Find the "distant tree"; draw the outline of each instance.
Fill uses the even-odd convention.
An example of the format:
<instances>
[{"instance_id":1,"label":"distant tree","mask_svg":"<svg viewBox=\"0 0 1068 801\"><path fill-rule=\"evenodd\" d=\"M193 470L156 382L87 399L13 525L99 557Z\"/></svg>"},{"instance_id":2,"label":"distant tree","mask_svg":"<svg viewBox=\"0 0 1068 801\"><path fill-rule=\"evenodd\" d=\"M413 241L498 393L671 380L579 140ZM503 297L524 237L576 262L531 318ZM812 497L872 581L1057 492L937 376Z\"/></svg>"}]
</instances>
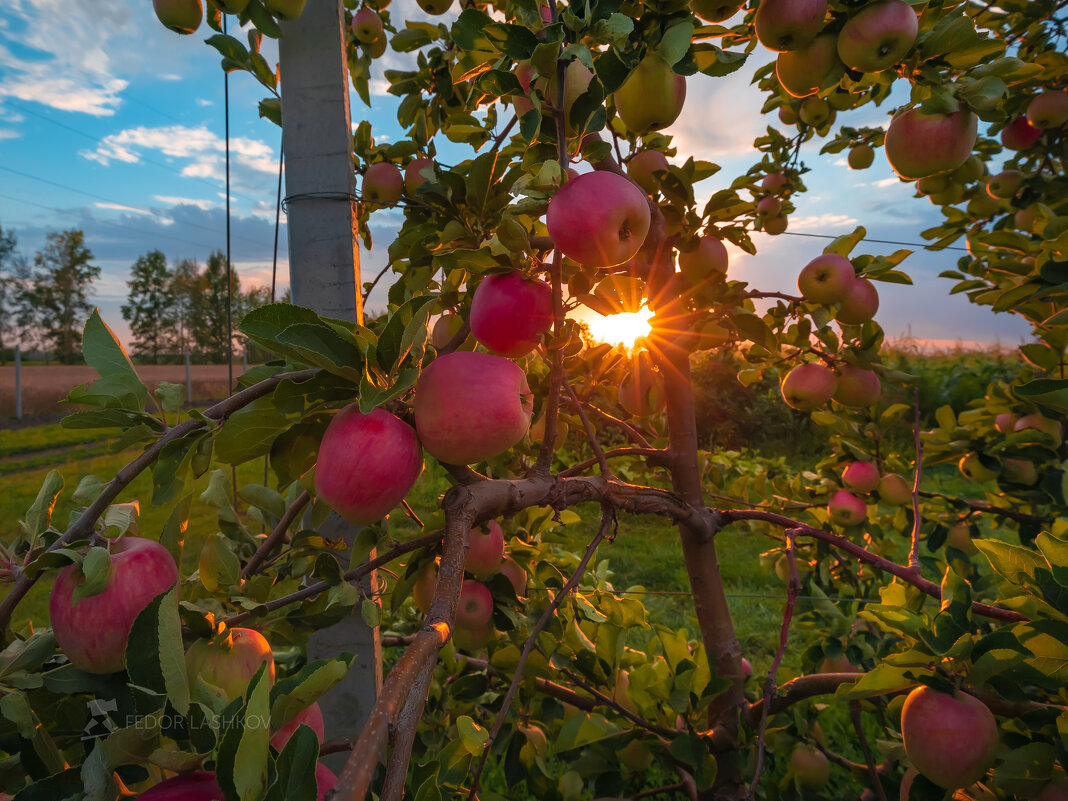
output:
<instances>
[{"instance_id":1,"label":"distant tree","mask_svg":"<svg viewBox=\"0 0 1068 801\"><path fill-rule=\"evenodd\" d=\"M199 263L194 259L182 259L175 264L172 270L169 291L172 300L173 324L171 346L174 353L181 359L186 350L196 351L196 343L193 336L196 320L202 299L203 289L203 277Z\"/></svg>"},{"instance_id":2,"label":"distant tree","mask_svg":"<svg viewBox=\"0 0 1068 801\"><path fill-rule=\"evenodd\" d=\"M215 251L209 256L206 268L202 276L199 302L193 316L193 335L199 359L212 363L225 363L229 357L233 334L230 327L231 317L228 313L227 274L226 257L221 251ZM235 311L240 301L240 283L236 272L230 270L230 287ZM231 321L236 324L237 318L235 313Z\"/></svg>"},{"instance_id":3,"label":"distant tree","mask_svg":"<svg viewBox=\"0 0 1068 801\"><path fill-rule=\"evenodd\" d=\"M153 250L137 259L131 269L131 277L127 284L129 288L128 300L121 308L123 318L129 323L133 340L133 349L135 357L154 364L160 363L161 355L168 353L173 347L175 320L173 285L173 271L168 267L165 255L160 250Z\"/></svg>"},{"instance_id":4,"label":"distant tree","mask_svg":"<svg viewBox=\"0 0 1068 801\"><path fill-rule=\"evenodd\" d=\"M84 233L76 228L65 231L48 233L45 247L35 255L32 284L22 298L32 306L35 321L41 330L43 340L51 347L57 359L63 363L72 363L79 358L83 324L93 308L89 298L92 282L100 276L101 268L90 263L94 256L84 243Z\"/></svg>"},{"instance_id":5,"label":"distant tree","mask_svg":"<svg viewBox=\"0 0 1068 801\"><path fill-rule=\"evenodd\" d=\"M9 353L15 344L24 344L19 341L21 309L20 298L24 292L28 276L28 266L25 259L17 250L17 238L12 230L5 231L0 225L0 364L5 364Z\"/></svg>"},{"instance_id":6,"label":"distant tree","mask_svg":"<svg viewBox=\"0 0 1068 801\"><path fill-rule=\"evenodd\" d=\"M270 285L252 287L248 290L238 294L234 315L234 325L236 329L242 319L250 310L272 303ZM236 336L241 347L247 351L249 363L259 363L275 357L267 351L253 343L248 342L246 337L238 332Z\"/></svg>"}]
</instances>

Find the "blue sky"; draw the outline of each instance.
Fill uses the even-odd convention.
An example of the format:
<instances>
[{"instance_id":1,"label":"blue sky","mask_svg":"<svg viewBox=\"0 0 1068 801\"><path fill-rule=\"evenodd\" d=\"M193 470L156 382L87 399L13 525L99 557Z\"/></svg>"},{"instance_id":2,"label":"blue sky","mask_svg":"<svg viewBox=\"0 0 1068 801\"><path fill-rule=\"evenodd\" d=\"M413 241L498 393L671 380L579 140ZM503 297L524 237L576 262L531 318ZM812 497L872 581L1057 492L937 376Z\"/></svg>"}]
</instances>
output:
<instances>
[{"instance_id":1,"label":"blue sky","mask_svg":"<svg viewBox=\"0 0 1068 801\"><path fill-rule=\"evenodd\" d=\"M174 35L158 24L148 0L7 0L0 11L0 226L17 234L22 252L31 257L49 231L79 226L103 273L93 299L121 337L128 333L120 314L130 265L144 252L158 247L171 259L191 257L203 262L211 250L225 247L223 77L216 52L202 42L212 33L205 25L193 36ZM895 179L881 152L870 170L851 171L839 155L818 156L819 143L804 148L802 158L812 169L789 229L791 233L839 235L862 223L872 238L920 243L919 232L942 219L938 210ZM230 79L232 258L244 286L270 284L280 129L257 116L256 103L265 94L249 76L235 73ZM879 284L882 306L878 318L890 338L908 335L948 346L960 341L1017 344L1029 328L1011 315L997 315L947 294L951 284L936 274L953 266L961 252L917 252L902 265L917 284L913 287ZM750 74L771 55L758 51L740 71L725 79L690 78L685 112L670 130L680 151L721 164L724 169L698 187L706 198L756 161L751 142L774 117L759 115L762 97L749 86ZM798 270L820 252L825 242L807 237L757 235L758 256L735 255L730 273L763 289L793 289ZM353 120L369 119L378 139L401 135L395 121L396 99L385 94L381 69L402 66L409 57L389 51L377 62L371 110L352 94ZM401 219L397 211L379 211L373 217L376 251L361 253L365 279L383 266L385 246ZM839 115L839 124L886 125L888 105ZM429 19L412 0L396 0L390 9L397 18ZM278 266L279 291L289 283L283 213ZM857 252L891 253L897 246L862 243ZM263 54L273 65L277 50L267 41ZM381 306L385 294L376 288L370 306Z\"/></svg>"}]
</instances>

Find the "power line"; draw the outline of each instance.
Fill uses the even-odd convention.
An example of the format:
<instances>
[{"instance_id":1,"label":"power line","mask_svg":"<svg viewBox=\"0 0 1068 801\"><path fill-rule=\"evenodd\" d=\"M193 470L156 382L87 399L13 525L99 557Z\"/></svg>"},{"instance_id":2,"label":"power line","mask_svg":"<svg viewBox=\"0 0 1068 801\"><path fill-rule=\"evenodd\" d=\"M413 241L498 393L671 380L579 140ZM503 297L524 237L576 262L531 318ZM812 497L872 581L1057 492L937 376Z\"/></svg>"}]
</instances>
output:
<instances>
[{"instance_id":1,"label":"power line","mask_svg":"<svg viewBox=\"0 0 1068 801\"><path fill-rule=\"evenodd\" d=\"M955 246L946 246L938 248L934 248L929 244L923 244L876 239L864 237L860 240L873 243L897 245L924 249L943 250L954 250L967 252L967 248ZM786 231L784 234L795 236L830 239L835 239L839 238L838 236L809 233L794 232Z\"/></svg>"},{"instance_id":2,"label":"power line","mask_svg":"<svg viewBox=\"0 0 1068 801\"><path fill-rule=\"evenodd\" d=\"M124 94L124 98L153 112L161 116L175 121L179 123L183 123L182 120L167 112L161 110L127 93Z\"/></svg>"}]
</instances>

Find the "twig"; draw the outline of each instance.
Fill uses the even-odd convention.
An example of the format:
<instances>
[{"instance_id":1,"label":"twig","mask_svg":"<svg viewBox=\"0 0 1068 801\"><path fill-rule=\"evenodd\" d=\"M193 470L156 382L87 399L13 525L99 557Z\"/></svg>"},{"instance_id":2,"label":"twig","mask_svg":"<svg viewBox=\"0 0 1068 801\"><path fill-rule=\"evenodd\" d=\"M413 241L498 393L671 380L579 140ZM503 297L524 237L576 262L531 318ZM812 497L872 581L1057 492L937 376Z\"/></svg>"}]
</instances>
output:
<instances>
[{"instance_id":1,"label":"twig","mask_svg":"<svg viewBox=\"0 0 1068 801\"><path fill-rule=\"evenodd\" d=\"M402 504L408 517L422 529L425 528L424 524L412 507L410 505L407 500L402 500Z\"/></svg>"},{"instance_id":2,"label":"twig","mask_svg":"<svg viewBox=\"0 0 1068 801\"><path fill-rule=\"evenodd\" d=\"M860 701L849 701L850 717L859 743L864 756L870 780L879 801L888 801L879 774L872 751L863 727L862 713Z\"/></svg>"},{"instance_id":3,"label":"twig","mask_svg":"<svg viewBox=\"0 0 1068 801\"><path fill-rule=\"evenodd\" d=\"M1041 525L1051 522L1054 518L1050 516L1038 516L994 506L983 502L968 499L958 498L941 493L928 491L920 491L919 496L926 498L939 498L964 505L971 510L1008 518L1017 522Z\"/></svg>"},{"instance_id":4,"label":"twig","mask_svg":"<svg viewBox=\"0 0 1068 801\"><path fill-rule=\"evenodd\" d=\"M521 681L525 665L535 646L538 637L548 624L563 601L578 585L597 547L608 533L614 520L614 514L606 506L603 510L600 527L588 546L575 571L546 609L532 630L525 643L515 669L514 676L492 727L475 771L468 797L469 801L474 801L478 791L480 779L493 744L504 723Z\"/></svg>"},{"instance_id":5,"label":"twig","mask_svg":"<svg viewBox=\"0 0 1068 801\"><path fill-rule=\"evenodd\" d=\"M645 457L648 463L652 465L668 464L671 457L670 451L653 448L645 448L625 447L604 451L605 458L615 458L632 456L637 457ZM588 468L598 463L598 459L593 457L573 465L557 474L560 477L579 475Z\"/></svg>"},{"instance_id":6,"label":"twig","mask_svg":"<svg viewBox=\"0 0 1068 801\"><path fill-rule=\"evenodd\" d=\"M914 440L916 456L916 463L912 493L913 525L909 555L909 565L919 576L921 569L918 553L922 519L920 513L920 489L922 470L923 449L920 434L920 413L919 390L917 386L914 391Z\"/></svg>"},{"instance_id":7,"label":"twig","mask_svg":"<svg viewBox=\"0 0 1068 801\"><path fill-rule=\"evenodd\" d=\"M640 447L648 449L652 449L652 446L642 433L628 423L593 405L593 404L586 402L584 406L607 423L621 429L627 435L629 439Z\"/></svg>"},{"instance_id":8,"label":"twig","mask_svg":"<svg viewBox=\"0 0 1068 801\"><path fill-rule=\"evenodd\" d=\"M267 556L285 537L289 528L311 498L310 491L304 490L285 511L282 517L271 533L259 546L242 570L242 578L247 578L257 572L264 562Z\"/></svg>"},{"instance_id":9,"label":"twig","mask_svg":"<svg viewBox=\"0 0 1068 801\"><path fill-rule=\"evenodd\" d=\"M578 414L583 425L585 432L603 476L612 478L613 474L606 460L604 451L598 441L594 430L585 411L574 390L565 377L562 384L568 393L574 408Z\"/></svg>"},{"instance_id":10,"label":"twig","mask_svg":"<svg viewBox=\"0 0 1068 801\"><path fill-rule=\"evenodd\" d=\"M765 704L764 697L749 706L746 714L749 721L755 722L764 716L766 707L769 715L775 714L801 701L815 696L833 693L843 684L853 683L864 677L864 673L818 673L798 677L787 682L777 689L770 701L770 705Z\"/></svg>"},{"instance_id":11,"label":"twig","mask_svg":"<svg viewBox=\"0 0 1068 801\"><path fill-rule=\"evenodd\" d=\"M554 453L559 411L560 390L563 377L562 354L560 344L563 326L561 266L562 252L557 248L554 252L550 270L552 299L554 319L553 340L550 346L551 361L550 366L549 390L544 411L545 433L534 470L536 475L549 475L552 459Z\"/></svg>"},{"instance_id":12,"label":"twig","mask_svg":"<svg viewBox=\"0 0 1068 801\"><path fill-rule=\"evenodd\" d=\"M367 287L362 296L362 303L366 306L369 296L377 284L387 271L393 266L393 260L388 260L387 262Z\"/></svg>"},{"instance_id":13,"label":"twig","mask_svg":"<svg viewBox=\"0 0 1068 801\"><path fill-rule=\"evenodd\" d=\"M645 719L628 709L615 699L602 693L579 677L569 672L568 678L592 696L600 705L609 707L638 726L661 737L674 738L678 732L660 726Z\"/></svg>"},{"instance_id":14,"label":"twig","mask_svg":"<svg viewBox=\"0 0 1068 801\"><path fill-rule=\"evenodd\" d=\"M494 139L492 149L495 151L499 149L503 141L514 127L517 123L519 119L518 115L514 115L511 120Z\"/></svg>"},{"instance_id":15,"label":"twig","mask_svg":"<svg viewBox=\"0 0 1068 801\"><path fill-rule=\"evenodd\" d=\"M781 292L773 291L762 291L755 290L744 293L744 297L754 299L776 298L784 300L788 302L796 303L800 303L805 300L801 297L796 296Z\"/></svg>"}]
</instances>

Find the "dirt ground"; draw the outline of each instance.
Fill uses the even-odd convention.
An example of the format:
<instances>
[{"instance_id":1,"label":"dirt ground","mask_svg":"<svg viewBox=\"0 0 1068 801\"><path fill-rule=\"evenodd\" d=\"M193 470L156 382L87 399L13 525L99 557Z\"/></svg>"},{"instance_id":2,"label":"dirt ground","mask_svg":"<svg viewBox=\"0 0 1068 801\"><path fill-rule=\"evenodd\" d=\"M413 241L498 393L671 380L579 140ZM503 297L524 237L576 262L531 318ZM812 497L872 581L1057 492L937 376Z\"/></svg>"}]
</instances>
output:
<instances>
[{"instance_id":1,"label":"dirt ground","mask_svg":"<svg viewBox=\"0 0 1068 801\"><path fill-rule=\"evenodd\" d=\"M21 367L23 411L24 417L46 417L70 410L58 403L74 386L94 380L98 375L88 366L35 366ZM190 369L193 397L197 401L225 397L227 393L227 365L192 365ZM184 365L143 365L137 367L138 373L151 390L162 381L185 384L186 380ZM0 419L13 419L15 414L15 371L12 365L0 366ZM242 365L238 363L232 368L235 379L242 373Z\"/></svg>"}]
</instances>

